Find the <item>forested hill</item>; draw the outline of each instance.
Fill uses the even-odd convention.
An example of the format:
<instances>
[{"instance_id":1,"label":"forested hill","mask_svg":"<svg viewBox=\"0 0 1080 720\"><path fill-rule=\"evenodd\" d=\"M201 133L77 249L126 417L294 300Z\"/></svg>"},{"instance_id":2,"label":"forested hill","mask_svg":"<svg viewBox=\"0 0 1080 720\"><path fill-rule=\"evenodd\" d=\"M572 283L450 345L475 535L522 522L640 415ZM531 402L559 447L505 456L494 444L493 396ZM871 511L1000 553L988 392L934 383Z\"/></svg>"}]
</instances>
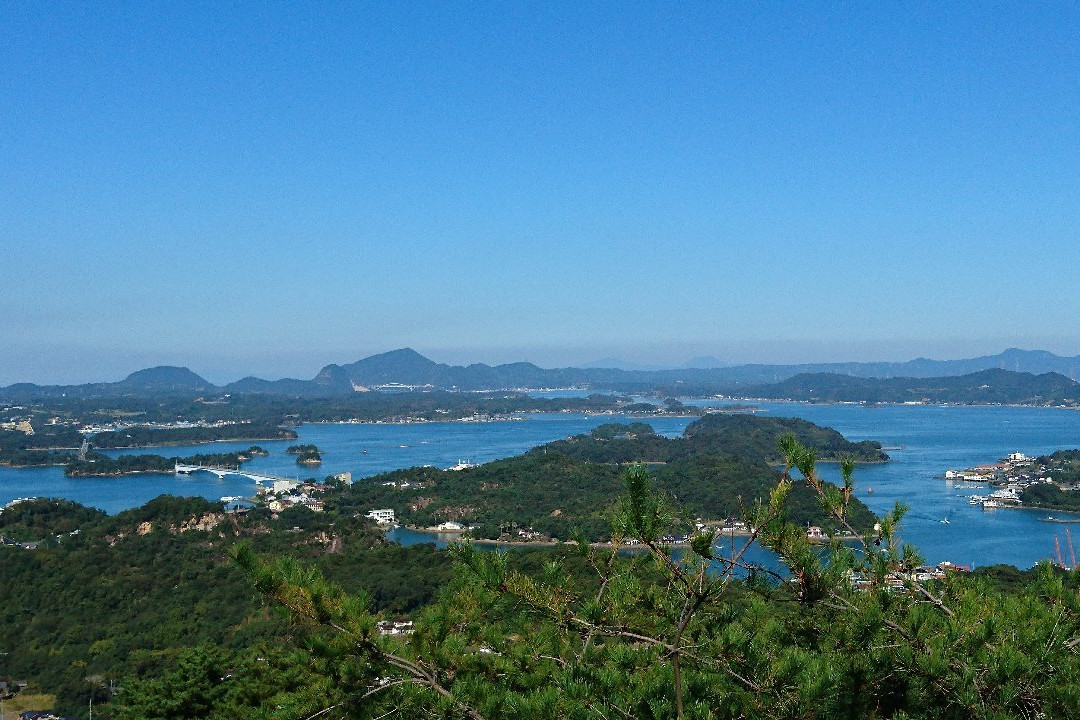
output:
<instances>
[{"instance_id":1,"label":"forested hill","mask_svg":"<svg viewBox=\"0 0 1080 720\"><path fill-rule=\"evenodd\" d=\"M54 398L85 398L131 396L149 397L154 396L189 396L217 390L215 386L187 368L168 366L159 366L133 372L122 381L110 383L90 383L75 385L58 385L48 386L29 383L20 383L0 388L0 399L12 401L36 401Z\"/></svg>"},{"instance_id":2,"label":"forested hill","mask_svg":"<svg viewBox=\"0 0 1080 720\"><path fill-rule=\"evenodd\" d=\"M1080 403L1080 384L1058 373L1031 374L992 369L960 376L931 378L863 378L834 374L801 374L779 383L747 387L742 392L749 397L771 398L821 402L868 402L891 403L914 402L972 404L1076 405Z\"/></svg>"},{"instance_id":3,"label":"forested hill","mask_svg":"<svg viewBox=\"0 0 1080 720\"><path fill-rule=\"evenodd\" d=\"M34 690L58 696L57 710L84 718L89 694L94 693L94 716L109 717L109 679L119 686L138 677L152 677L167 672L188 648L209 646L231 658L212 680L217 683L232 668L280 657L285 639L298 633L277 615L265 613L262 599L230 558L230 550L239 542L248 542L258 551L297 558L315 565L344 586L369 593L372 608L395 614L413 611L430 601L449 576L449 566L432 546L389 547L366 521L331 511L319 515L299 506L275 516L265 509L241 515L223 514L221 505L198 498L161 497L112 517L67 501L45 499L22 502L0 511L0 537L10 542L40 541L35 551L0 541L0 646L4 651L0 677L28 680ZM270 694L301 691L310 678L299 679L295 673L276 676ZM197 707L187 707L172 717L204 717ZM99 687L88 684L87 677L106 678ZM257 701L239 698L240 706ZM270 708L279 706L264 697Z\"/></svg>"},{"instance_id":4,"label":"forested hill","mask_svg":"<svg viewBox=\"0 0 1080 720\"><path fill-rule=\"evenodd\" d=\"M849 456L863 463L886 462L889 458L876 441L850 442L836 430L820 426L802 419L714 413L689 424L682 438L671 439L655 434L647 423L601 425L589 434L554 442L536 449L532 453L553 451L592 462L623 463L639 461L664 463L689 460L701 455L721 453L752 461L778 465L781 461L778 442L782 435L791 433L805 445L815 450L819 461L834 461Z\"/></svg>"},{"instance_id":5,"label":"forested hill","mask_svg":"<svg viewBox=\"0 0 1080 720\"><path fill-rule=\"evenodd\" d=\"M565 539L579 529L592 541L607 540L611 533L609 521L613 504L622 487L622 473L627 463L648 463L657 486L686 524L697 518L717 520L740 516L743 510L766 496L780 477L773 464L779 459L777 440L790 431L816 452L820 460L836 459L848 455L869 463L888 460L877 442L850 443L837 432L802 420L714 415L690 424L683 438L670 439L657 434L645 423L601 425L590 433L536 447L524 455L461 471L416 468L379 475L370 482L354 484L344 502L355 504L359 512L376 507L392 508L405 524L428 527L448 520L477 526L477 536L496 539L513 527L531 528L545 536ZM797 486L788 499L788 517L802 525L834 526L808 488ZM856 499L851 506L851 520L862 529L872 524L869 510Z\"/></svg>"}]
</instances>

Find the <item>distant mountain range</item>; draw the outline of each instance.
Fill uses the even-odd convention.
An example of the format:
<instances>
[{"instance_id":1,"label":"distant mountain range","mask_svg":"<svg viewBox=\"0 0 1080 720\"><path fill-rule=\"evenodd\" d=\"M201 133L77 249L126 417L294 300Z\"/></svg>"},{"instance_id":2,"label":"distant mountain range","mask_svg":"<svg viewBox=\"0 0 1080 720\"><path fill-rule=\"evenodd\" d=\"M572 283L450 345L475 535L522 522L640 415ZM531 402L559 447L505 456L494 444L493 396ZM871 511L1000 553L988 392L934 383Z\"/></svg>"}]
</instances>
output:
<instances>
[{"instance_id":1,"label":"distant mountain range","mask_svg":"<svg viewBox=\"0 0 1080 720\"><path fill-rule=\"evenodd\" d=\"M642 392L656 390L676 394L689 389L700 392L792 397L804 392L808 384L834 389L848 386L851 392L867 391L866 383L846 382L841 378L934 378L963 376L990 369L1038 375L1055 373L1068 384L1080 373L1080 356L1062 357L1046 351L1010 349L996 355L960 360L932 360L921 358L905 362L792 364L788 365L751 364L726 367L691 367L657 370L636 370L609 368L571 368L543 369L527 361L493 366L482 364L455 366L435 362L408 348L374 355L347 365L328 364L311 380L289 379L268 381L250 376L223 386L215 386L187 368L164 366L136 371L120 382L57 386L20 383L0 389L0 399L17 402L62 397L74 398L222 393L314 397L344 395L365 391L422 388L463 391L555 387L582 387L601 391ZM716 358L696 358L690 365L710 365ZM787 381L766 394L763 388ZM775 395L783 390L793 395Z\"/></svg>"},{"instance_id":2,"label":"distant mountain range","mask_svg":"<svg viewBox=\"0 0 1080 720\"><path fill-rule=\"evenodd\" d=\"M906 402L1039 405L1080 404L1080 384L1061 374L1053 372L1036 374L998 369L988 369L962 375L925 378L904 377L884 378L864 378L828 373L803 373L779 382L755 387L746 386L745 394L751 397L818 402L900 403Z\"/></svg>"}]
</instances>

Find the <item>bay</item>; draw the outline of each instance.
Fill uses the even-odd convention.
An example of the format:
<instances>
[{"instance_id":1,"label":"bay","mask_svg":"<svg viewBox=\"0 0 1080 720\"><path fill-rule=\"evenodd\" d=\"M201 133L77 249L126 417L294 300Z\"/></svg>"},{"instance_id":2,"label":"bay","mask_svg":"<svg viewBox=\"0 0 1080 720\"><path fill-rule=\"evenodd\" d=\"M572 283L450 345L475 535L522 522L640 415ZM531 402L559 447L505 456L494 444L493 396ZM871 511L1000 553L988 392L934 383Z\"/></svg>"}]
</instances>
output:
<instances>
[{"instance_id":1,"label":"bay","mask_svg":"<svg viewBox=\"0 0 1080 720\"><path fill-rule=\"evenodd\" d=\"M1069 563L1065 525L1040 521L1049 514L1044 510L1003 508L988 510L967 503L970 495L985 492L944 481L943 472L995 461L1017 450L1033 456L1061 449L1080 447L1080 412L1058 408L898 405L870 407L859 405L816 405L771 402L757 403L768 415L801 418L838 430L850 440L878 440L885 446L904 446L899 450L888 450L890 463L860 466L855 470L856 496L879 514L901 502L910 508L900 527L900 536L918 549L926 561L937 563L945 560L964 565L1012 564L1023 569L1054 556L1054 538L1058 539ZM819 468L826 478L838 483L841 474L837 465L824 463ZM1054 516L1069 517L1068 513L1053 511Z\"/></svg>"},{"instance_id":2,"label":"bay","mask_svg":"<svg viewBox=\"0 0 1080 720\"><path fill-rule=\"evenodd\" d=\"M520 414L515 420L491 422L438 422L407 424L306 424L297 428L298 440L229 442L105 451L106 455L156 454L173 456L241 451L255 444L271 453L267 456L258 456L243 465L245 470L297 479L317 478L350 471L355 481L389 470L426 465L447 468L461 462L480 463L521 454L532 447L572 435L584 433L605 422L632 422L639 419L620 415L587 415L575 413ZM215 500L223 496L251 496L255 490L254 482L241 475L227 475L223 480L206 472L178 476L146 473L107 478L66 478L61 467L23 469L0 467L0 506L17 497L55 497L68 499L112 513L138 506L161 494L200 496ZM317 445L323 453L323 465L313 468L297 466L295 456L284 454L287 446L300 443ZM694 418L657 418L650 422L656 431L677 438Z\"/></svg>"},{"instance_id":3,"label":"bay","mask_svg":"<svg viewBox=\"0 0 1080 720\"><path fill-rule=\"evenodd\" d=\"M1033 455L1080 446L1080 412L1053 408L823 405L771 402L757 402L765 415L799 417L836 429L852 440L872 439L905 449L888 451L893 460L887 464L859 466L855 476L858 497L880 514L899 501L911 507L901 526L902 539L915 545L928 562L948 561L972 565L1007 563L1023 568L1053 556L1056 537L1069 561L1064 525L1041 522L1047 511L1006 509L988 510L968 504L967 498L978 490L959 487L942 479L946 469L960 469L995 460L1017 450ZM271 453L245 464L248 470L301 479L351 471L355 481L387 470L422 465L449 467L461 461L481 463L522 453L536 445L584 432L604 422L628 422L640 419L616 415L589 416L567 413L521 415L513 421L478 423L451 422L402 425L376 424L307 424L298 428L299 440L256 443ZM160 494L199 495L212 499L227 495L252 495L255 484L240 475L220 479L205 473L183 476L141 474L114 478L64 478L62 468L0 469L0 504L24 496L63 497L112 512L137 506ZM178 455L247 449L249 441L112 452L108 454L152 453ZM299 468L284 449L295 442L317 444L324 452L323 466L313 469ZM654 418L647 421L669 438L680 435L692 418ZM828 479L839 480L838 467L823 463L820 470ZM716 400L692 401L715 406ZM425 541L421 536L404 542Z\"/></svg>"}]
</instances>

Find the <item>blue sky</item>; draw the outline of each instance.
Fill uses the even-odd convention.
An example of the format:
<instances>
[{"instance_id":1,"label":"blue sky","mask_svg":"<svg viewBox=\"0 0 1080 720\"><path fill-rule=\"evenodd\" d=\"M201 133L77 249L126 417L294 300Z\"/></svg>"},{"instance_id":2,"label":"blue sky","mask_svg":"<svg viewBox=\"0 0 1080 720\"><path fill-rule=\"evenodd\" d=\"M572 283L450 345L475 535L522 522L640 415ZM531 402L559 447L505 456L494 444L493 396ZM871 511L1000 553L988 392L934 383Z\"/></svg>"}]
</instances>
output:
<instances>
[{"instance_id":1,"label":"blue sky","mask_svg":"<svg viewBox=\"0 0 1080 720\"><path fill-rule=\"evenodd\" d=\"M1080 9L1074 4L701 3L678 7L667 3L37 3L15 1L0 6L0 383L110 381L148 364L182 364L218 382L246 375L312 377L321 366L407 345L447 362L530 360L550 367L614 356L646 364L677 364L700 354L731 362L947 358L992 353L1013 345L1080 354Z\"/></svg>"}]
</instances>

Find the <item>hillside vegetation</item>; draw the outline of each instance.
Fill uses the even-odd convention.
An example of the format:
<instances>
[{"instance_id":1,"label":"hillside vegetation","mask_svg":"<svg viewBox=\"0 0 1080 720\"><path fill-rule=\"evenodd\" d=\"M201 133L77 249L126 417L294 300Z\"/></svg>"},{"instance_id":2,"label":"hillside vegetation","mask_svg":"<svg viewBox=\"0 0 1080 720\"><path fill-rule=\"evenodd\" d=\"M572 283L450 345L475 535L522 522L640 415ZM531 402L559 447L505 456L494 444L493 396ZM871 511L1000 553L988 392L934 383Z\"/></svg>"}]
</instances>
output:
<instances>
[{"instance_id":1,"label":"hillside vegetation","mask_svg":"<svg viewBox=\"0 0 1080 720\"><path fill-rule=\"evenodd\" d=\"M682 517L684 530L697 518L716 520L739 516L746 508L767 497L779 476L774 466L780 459L777 441L781 435L792 432L826 461L849 456L866 463L888 460L877 442L850 443L835 431L802 420L719 414L707 416L688 426L683 438L670 439L657 434L645 423L603 425L588 433L538 447L521 456L459 471L416 468L386 473L352 487L345 500L361 510L388 506L406 524L426 527L449 521L477 526L476 536L494 539L514 528L530 528L549 537L567 539L576 528L592 541L607 540L611 534L609 516L621 486L622 465L638 462L650 464L658 488ZM794 522L830 527L835 526L806 488L795 488L786 507ZM850 517L859 529L872 521L870 512L856 499Z\"/></svg>"}]
</instances>

